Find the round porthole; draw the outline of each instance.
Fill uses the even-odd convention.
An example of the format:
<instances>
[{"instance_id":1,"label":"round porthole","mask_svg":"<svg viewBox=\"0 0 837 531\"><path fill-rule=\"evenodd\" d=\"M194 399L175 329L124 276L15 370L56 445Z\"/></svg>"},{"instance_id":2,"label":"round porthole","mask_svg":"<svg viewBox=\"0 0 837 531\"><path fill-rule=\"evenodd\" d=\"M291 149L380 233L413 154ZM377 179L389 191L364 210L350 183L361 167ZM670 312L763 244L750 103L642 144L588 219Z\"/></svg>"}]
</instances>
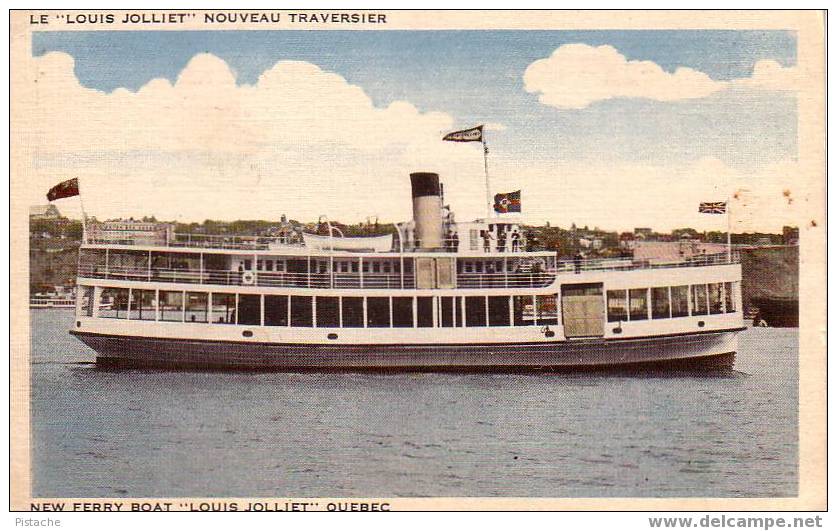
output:
<instances>
[{"instance_id":1,"label":"round porthole","mask_svg":"<svg viewBox=\"0 0 837 531\"><path fill-rule=\"evenodd\" d=\"M76 323L77 328L80 328L81 327L81 323L82 322L78 321Z\"/></svg>"},{"instance_id":2,"label":"round porthole","mask_svg":"<svg viewBox=\"0 0 837 531\"><path fill-rule=\"evenodd\" d=\"M699 321L698 323L698 327L702 327L701 328L705 326L705 322L703 321Z\"/></svg>"},{"instance_id":3,"label":"round porthole","mask_svg":"<svg viewBox=\"0 0 837 531\"><path fill-rule=\"evenodd\" d=\"M253 332L249 330L246 330L242 332L243 337L245 337L249 338L253 336Z\"/></svg>"},{"instance_id":4,"label":"round porthole","mask_svg":"<svg viewBox=\"0 0 837 531\"><path fill-rule=\"evenodd\" d=\"M620 327L615 327L617 328L613 328L613 330L612 330L614 334L621 334L622 332L622 328Z\"/></svg>"},{"instance_id":5,"label":"round porthole","mask_svg":"<svg viewBox=\"0 0 837 531\"><path fill-rule=\"evenodd\" d=\"M335 340L338 339L338 334L334 333L329 333L327 336L327 338L331 340Z\"/></svg>"}]
</instances>

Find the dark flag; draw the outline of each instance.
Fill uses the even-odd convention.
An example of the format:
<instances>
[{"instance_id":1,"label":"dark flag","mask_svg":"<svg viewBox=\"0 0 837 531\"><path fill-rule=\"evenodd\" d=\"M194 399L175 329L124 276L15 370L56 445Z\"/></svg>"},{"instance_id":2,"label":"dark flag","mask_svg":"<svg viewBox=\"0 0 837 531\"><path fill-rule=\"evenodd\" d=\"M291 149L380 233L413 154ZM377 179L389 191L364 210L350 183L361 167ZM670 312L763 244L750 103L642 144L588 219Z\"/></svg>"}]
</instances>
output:
<instances>
[{"instance_id":1,"label":"dark flag","mask_svg":"<svg viewBox=\"0 0 837 531\"><path fill-rule=\"evenodd\" d=\"M726 202L701 202L699 205L699 213L714 214L722 214L726 213Z\"/></svg>"},{"instance_id":2,"label":"dark flag","mask_svg":"<svg viewBox=\"0 0 837 531\"><path fill-rule=\"evenodd\" d=\"M464 142L479 142L483 141L483 125L481 125L470 129L462 130L449 133L443 137L443 141Z\"/></svg>"},{"instance_id":3,"label":"dark flag","mask_svg":"<svg viewBox=\"0 0 837 531\"><path fill-rule=\"evenodd\" d=\"M49 202L59 199L71 197L79 195L78 178L74 178L60 183L50 189L47 196Z\"/></svg>"},{"instance_id":4,"label":"dark flag","mask_svg":"<svg viewBox=\"0 0 837 531\"><path fill-rule=\"evenodd\" d=\"M519 190L514 192L496 194L494 197L494 211L498 213L521 213L521 191Z\"/></svg>"}]
</instances>

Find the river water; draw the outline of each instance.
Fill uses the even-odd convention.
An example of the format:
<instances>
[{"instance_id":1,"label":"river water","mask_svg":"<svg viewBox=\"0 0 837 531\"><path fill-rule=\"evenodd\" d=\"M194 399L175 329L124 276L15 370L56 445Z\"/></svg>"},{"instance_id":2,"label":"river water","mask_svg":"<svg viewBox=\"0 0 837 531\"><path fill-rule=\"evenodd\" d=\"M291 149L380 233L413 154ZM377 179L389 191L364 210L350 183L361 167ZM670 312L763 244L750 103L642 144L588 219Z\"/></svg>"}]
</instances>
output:
<instances>
[{"instance_id":1,"label":"river water","mask_svg":"<svg viewBox=\"0 0 837 531\"><path fill-rule=\"evenodd\" d=\"M798 330L757 327L743 332L735 372L723 375L633 376L620 375L492 374L235 373L97 370L91 363L95 353L67 334L74 316L68 310L33 310L31 314L32 350L32 426L33 496L40 497L172 497L176 496L273 497L497 496L562 497L759 497L796 496L798 485Z\"/></svg>"}]
</instances>

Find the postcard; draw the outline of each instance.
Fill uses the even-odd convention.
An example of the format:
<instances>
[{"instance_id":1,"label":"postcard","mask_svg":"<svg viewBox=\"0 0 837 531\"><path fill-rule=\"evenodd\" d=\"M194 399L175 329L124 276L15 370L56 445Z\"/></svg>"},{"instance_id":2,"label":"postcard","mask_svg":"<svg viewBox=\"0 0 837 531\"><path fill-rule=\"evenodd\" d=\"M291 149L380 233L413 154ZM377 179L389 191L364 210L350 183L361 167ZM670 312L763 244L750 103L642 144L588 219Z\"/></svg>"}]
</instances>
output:
<instances>
[{"instance_id":1,"label":"postcard","mask_svg":"<svg viewBox=\"0 0 837 531\"><path fill-rule=\"evenodd\" d=\"M603 11L119 10L21 10L11 12L11 507L18 511L158 511L649 510L822 510L826 504L825 194L825 13L817 11Z\"/></svg>"}]
</instances>

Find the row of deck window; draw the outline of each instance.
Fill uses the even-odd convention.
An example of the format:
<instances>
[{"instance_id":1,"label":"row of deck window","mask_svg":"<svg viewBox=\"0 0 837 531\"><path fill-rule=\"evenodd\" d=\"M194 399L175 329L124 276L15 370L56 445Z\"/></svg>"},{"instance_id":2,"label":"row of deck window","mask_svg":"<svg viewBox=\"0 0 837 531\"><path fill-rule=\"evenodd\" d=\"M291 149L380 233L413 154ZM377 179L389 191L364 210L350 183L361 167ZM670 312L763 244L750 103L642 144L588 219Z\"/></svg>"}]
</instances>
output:
<instances>
[{"instance_id":1,"label":"row of deck window","mask_svg":"<svg viewBox=\"0 0 837 531\"><path fill-rule=\"evenodd\" d=\"M725 283L714 283L607 291L607 314L608 322L633 321L682 317L713 314L732 313L736 311L736 305L734 293L735 283L727 282Z\"/></svg>"},{"instance_id":2,"label":"row of deck window","mask_svg":"<svg viewBox=\"0 0 837 531\"><path fill-rule=\"evenodd\" d=\"M413 297L343 297L270 295L185 291L147 290L120 288L102 288L99 297L98 316L103 318L202 323L305 327L346 328L478 327L491 326L532 326L558 323L557 295L519 296ZM82 314L93 316L93 287L86 287L82 296Z\"/></svg>"}]
</instances>

